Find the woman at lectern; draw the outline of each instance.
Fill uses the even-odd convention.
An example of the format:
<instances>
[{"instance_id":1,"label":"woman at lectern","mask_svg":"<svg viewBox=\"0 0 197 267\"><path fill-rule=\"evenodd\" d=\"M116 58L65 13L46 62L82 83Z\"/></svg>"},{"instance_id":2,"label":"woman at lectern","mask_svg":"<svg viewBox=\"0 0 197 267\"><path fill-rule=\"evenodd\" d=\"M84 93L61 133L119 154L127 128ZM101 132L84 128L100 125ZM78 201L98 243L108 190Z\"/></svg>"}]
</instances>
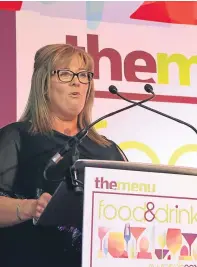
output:
<instances>
[{"instance_id":1,"label":"woman at lectern","mask_svg":"<svg viewBox=\"0 0 197 267\"><path fill-rule=\"evenodd\" d=\"M43 171L50 158L61 148L70 137L75 135L82 129L90 123L94 96L93 70L94 66L91 56L84 51L70 45L60 44L44 46L36 52L29 99L25 110L19 121L6 126L0 131L0 251L1 266L9 267L17 266L36 267L52 266L57 267L76 267L81 265L81 245L80 240L81 232L77 229L69 226L59 227L48 227L34 226L31 220L39 218L60 182L48 181L43 178ZM124 161L125 157L116 144L96 132L92 127L79 146L79 158L84 159L113 160ZM72 164L71 152L68 154L64 163L64 172L60 175L65 175Z\"/></svg>"}]
</instances>

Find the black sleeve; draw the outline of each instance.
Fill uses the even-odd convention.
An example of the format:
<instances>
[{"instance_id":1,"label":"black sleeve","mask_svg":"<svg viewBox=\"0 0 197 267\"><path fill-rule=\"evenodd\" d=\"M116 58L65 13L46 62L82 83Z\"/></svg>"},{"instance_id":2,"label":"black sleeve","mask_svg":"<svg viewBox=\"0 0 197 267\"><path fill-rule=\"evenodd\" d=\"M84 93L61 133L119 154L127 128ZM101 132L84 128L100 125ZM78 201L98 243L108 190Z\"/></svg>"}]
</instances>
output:
<instances>
[{"instance_id":1,"label":"black sleeve","mask_svg":"<svg viewBox=\"0 0 197 267\"><path fill-rule=\"evenodd\" d=\"M128 158L127 157L123 151L116 143L112 141L112 142L114 145L116 149L119 154L120 159L118 160L123 161L129 162Z\"/></svg>"},{"instance_id":2,"label":"black sleeve","mask_svg":"<svg viewBox=\"0 0 197 267\"><path fill-rule=\"evenodd\" d=\"M8 125L0 130L0 195L15 197L14 186L18 165L18 156L20 148L20 136L18 130L12 127L12 125Z\"/></svg>"}]
</instances>

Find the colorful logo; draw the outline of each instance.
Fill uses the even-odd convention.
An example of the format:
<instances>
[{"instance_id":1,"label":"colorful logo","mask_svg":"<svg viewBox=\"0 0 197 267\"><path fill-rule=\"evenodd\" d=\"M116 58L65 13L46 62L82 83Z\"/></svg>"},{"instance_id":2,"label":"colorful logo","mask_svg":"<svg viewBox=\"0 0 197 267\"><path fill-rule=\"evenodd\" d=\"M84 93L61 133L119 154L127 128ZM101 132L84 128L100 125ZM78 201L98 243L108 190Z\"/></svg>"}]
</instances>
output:
<instances>
[{"instance_id":1,"label":"colorful logo","mask_svg":"<svg viewBox=\"0 0 197 267\"><path fill-rule=\"evenodd\" d=\"M188 57L183 54L178 53L170 54L165 53L161 52L157 53L155 57L148 52L142 50L128 51L127 55L123 58L120 52L116 49L111 47L107 47L102 49L99 48L99 36L95 34L87 34L87 49L88 53L90 53L94 59L95 65L94 78L99 80L100 76L100 72L99 63L101 58L108 58L111 64L111 81L123 81L124 79L129 82L134 82L166 84L170 84L170 80L169 78L170 74L169 69L171 64L176 64L178 68L179 72L178 80L182 86L190 86L190 69L193 64L197 64L197 56L195 55ZM78 46L83 49L86 49L78 44L78 37L73 35L66 35L66 42L75 46ZM144 79L139 79L139 73L149 73L150 78ZM138 59L144 62L143 64L137 64ZM154 77L156 73L157 75L156 81Z\"/></svg>"}]
</instances>

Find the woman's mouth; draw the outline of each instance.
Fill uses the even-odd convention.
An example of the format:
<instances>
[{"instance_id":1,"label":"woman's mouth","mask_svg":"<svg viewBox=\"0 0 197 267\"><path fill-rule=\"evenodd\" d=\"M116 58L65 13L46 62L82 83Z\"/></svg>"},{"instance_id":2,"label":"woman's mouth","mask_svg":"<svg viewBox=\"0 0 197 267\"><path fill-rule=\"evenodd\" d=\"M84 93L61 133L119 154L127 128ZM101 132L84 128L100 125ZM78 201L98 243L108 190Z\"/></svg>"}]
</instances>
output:
<instances>
[{"instance_id":1,"label":"woman's mouth","mask_svg":"<svg viewBox=\"0 0 197 267\"><path fill-rule=\"evenodd\" d=\"M81 94L78 92L73 92L69 94L71 95L69 96L76 98L80 96Z\"/></svg>"}]
</instances>

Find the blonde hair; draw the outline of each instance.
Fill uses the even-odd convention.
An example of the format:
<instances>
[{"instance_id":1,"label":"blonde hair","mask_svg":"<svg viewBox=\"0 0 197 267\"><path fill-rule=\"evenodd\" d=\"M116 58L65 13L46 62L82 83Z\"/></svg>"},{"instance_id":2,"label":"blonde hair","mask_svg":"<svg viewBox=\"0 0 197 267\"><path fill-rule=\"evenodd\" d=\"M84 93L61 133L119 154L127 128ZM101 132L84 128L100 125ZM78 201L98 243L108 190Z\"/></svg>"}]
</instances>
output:
<instances>
[{"instance_id":1,"label":"blonde hair","mask_svg":"<svg viewBox=\"0 0 197 267\"><path fill-rule=\"evenodd\" d=\"M32 125L30 130L33 134L39 132L43 134L47 133L52 132L52 125L50 113L47 101L47 94L49 86L50 86L51 72L56 68L57 64L62 62L62 61L68 65L74 55L79 56L84 62L86 70L93 72L94 68L94 63L92 57L87 53L81 49L72 46L67 44L50 44L52 45L47 45L41 48L36 52L34 62L34 69L31 82L31 88L27 104L24 112L19 121L31 121ZM86 103L82 111L78 116L78 127L82 129L91 123L91 117L95 91L94 88L94 83L92 79L89 86L89 94L87 97ZM112 143L105 138L106 137L99 135L93 127L88 131L88 137L93 141L99 144L99 145L108 146Z\"/></svg>"}]
</instances>

